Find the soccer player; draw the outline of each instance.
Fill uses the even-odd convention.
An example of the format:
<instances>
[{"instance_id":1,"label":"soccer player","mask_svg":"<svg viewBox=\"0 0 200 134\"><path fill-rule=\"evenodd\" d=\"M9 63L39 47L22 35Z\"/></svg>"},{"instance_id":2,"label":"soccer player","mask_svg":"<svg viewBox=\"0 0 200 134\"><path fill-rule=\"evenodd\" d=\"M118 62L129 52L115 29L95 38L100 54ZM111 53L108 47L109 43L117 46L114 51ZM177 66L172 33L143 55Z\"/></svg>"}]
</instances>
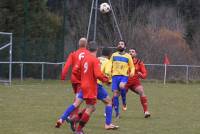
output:
<instances>
[{"instance_id":1,"label":"soccer player","mask_svg":"<svg viewBox=\"0 0 200 134\"><path fill-rule=\"evenodd\" d=\"M79 72L80 69L81 77L81 89L84 101L86 102L86 109L82 115L78 126L76 130L76 134L84 134L82 129L89 120L89 119L91 115L95 110L95 106L97 99L97 79L98 79L104 82L109 82L109 79L101 72L99 60L96 58L97 50L98 49L96 43L92 42L94 43L90 43L89 48L89 49L91 53L85 56L85 57L80 63L80 65L75 68L75 72Z\"/></svg>"},{"instance_id":2,"label":"soccer player","mask_svg":"<svg viewBox=\"0 0 200 134\"><path fill-rule=\"evenodd\" d=\"M87 45L87 39L83 37L81 39L80 37L79 44L79 49L75 51L70 53L66 61L64 68L62 70L61 76L61 80L65 80L66 76L70 66L72 66L72 71L73 69L77 64L77 63L83 59L85 55L89 53L90 52L86 49ZM81 77L79 76L75 76L77 75L72 72L71 77L71 81L73 89L75 94L78 92L80 85L80 81L78 77Z\"/></svg>"},{"instance_id":3,"label":"soccer player","mask_svg":"<svg viewBox=\"0 0 200 134\"><path fill-rule=\"evenodd\" d=\"M135 68L133 64L132 58L129 54L125 52L126 44L125 42L121 40L121 41L118 42L117 48L117 52L113 53L110 59L110 60L112 63L112 82L113 100L113 104L115 111L116 115L116 118L118 118L120 117L119 112L119 96L121 92L122 101L123 105L122 109L124 110L128 109L126 107L126 91L125 86L128 80L128 74L131 78L133 76L135 72ZM129 72L130 69L130 74Z\"/></svg>"},{"instance_id":4,"label":"soccer player","mask_svg":"<svg viewBox=\"0 0 200 134\"><path fill-rule=\"evenodd\" d=\"M97 98L102 101L105 105L105 129L109 130L110 129L116 129L120 127L118 126L116 126L112 124L112 101L108 94L106 90L103 86L101 81L98 80L98 94ZM111 74L110 69L112 65L109 59L111 55L111 52L109 48L103 48L102 52L102 56L97 58L99 59L101 66L101 70L107 77L111 78Z\"/></svg>"},{"instance_id":5,"label":"soccer player","mask_svg":"<svg viewBox=\"0 0 200 134\"><path fill-rule=\"evenodd\" d=\"M89 54L89 51L86 49L87 45L87 39L83 37L79 39L79 49L73 52L71 52L66 61L64 68L62 70L61 76L61 80L65 80L67 73L70 67L71 65L72 67L72 71L74 67L83 59L85 55ZM78 105L80 105L81 101L76 96L74 103L67 108L64 112L60 118L56 123L56 125L55 127L59 128L64 122L66 119L70 124L72 129L73 128L72 123L73 122L69 122L70 120L68 120L69 116L68 118L69 114L71 117L75 116L78 112ZM71 81L74 93L77 94L79 92L80 88L80 75L72 72L71 77ZM73 110L73 114L72 112Z\"/></svg>"},{"instance_id":6,"label":"soccer player","mask_svg":"<svg viewBox=\"0 0 200 134\"><path fill-rule=\"evenodd\" d=\"M136 49L130 49L129 52L130 55L132 56L134 65L135 65L135 75L133 77L129 77L128 82L126 85L126 89L128 90L129 89L134 92L140 96L140 101L143 108L144 113L144 117L146 118L150 117L150 114L148 110L148 103L147 96L145 95L143 86L141 85L140 78L143 79L145 79L147 76L147 71L144 64L140 59L136 58L137 54L135 50Z\"/></svg>"}]
</instances>

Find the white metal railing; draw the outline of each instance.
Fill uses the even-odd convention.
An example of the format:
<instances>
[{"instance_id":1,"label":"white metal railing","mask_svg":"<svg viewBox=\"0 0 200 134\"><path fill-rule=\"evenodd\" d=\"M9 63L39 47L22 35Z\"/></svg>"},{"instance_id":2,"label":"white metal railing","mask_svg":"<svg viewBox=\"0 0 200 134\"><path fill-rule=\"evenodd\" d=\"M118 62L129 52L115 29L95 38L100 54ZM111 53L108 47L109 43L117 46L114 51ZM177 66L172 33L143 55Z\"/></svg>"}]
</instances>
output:
<instances>
[{"instance_id":1,"label":"white metal railing","mask_svg":"<svg viewBox=\"0 0 200 134\"><path fill-rule=\"evenodd\" d=\"M187 84L189 81L189 69L192 68L199 68L199 72L196 72L200 74L200 66L198 65L173 65L157 64L144 64L148 67L162 67L164 68L163 83L166 84L166 76L168 75L167 70L168 67L181 67L185 68L185 71L186 69L184 76L185 74L185 80ZM41 65L41 79L43 82L44 78L44 65L62 65L63 68L64 62L57 63L49 62L26 62L18 61L14 61L12 62L11 63L12 64L19 64L20 66L20 78L23 82L24 76L24 65L27 64L36 64ZM11 62L3 62L5 61L1 62L0 60L0 64L11 64L9 63ZM199 79L200 81L200 76Z\"/></svg>"},{"instance_id":2,"label":"white metal railing","mask_svg":"<svg viewBox=\"0 0 200 134\"><path fill-rule=\"evenodd\" d=\"M57 63L49 62L26 62L18 61L14 61L12 62L10 63L12 64L19 64L20 66L20 78L22 82L24 78L23 75L24 77L24 64L36 64L41 65L41 79L43 82L44 78L44 65L62 65L63 68L64 62ZM6 62L2 61L4 62L0 62L0 64L11 64L9 63L11 62Z\"/></svg>"},{"instance_id":3,"label":"white metal railing","mask_svg":"<svg viewBox=\"0 0 200 134\"><path fill-rule=\"evenodd\" d=\"M187 84L189 81L189 68L199 68L200 69L200 65L173 65L159 64L144 64L147 66L159 66L164 67L164 70L163 83L166 84L167 68L170 67L184 67L186 69L185 74L185 80ZM199 69L199 72L196 73L200 74L200 71Z\"/></svg>"},{"instance_id":4,"label":"white metal railing","mask_svg":"<svg viewBox=\"0 0 200 134\"><path fill-rule=\"evenodd\" d=\"M0 82L9 82L11 85L12 75L12 62L11 64L12 60L12 49L13 35L12 33L4 32L0 32L1 35L8 35L9 37L9 43L8 43L0 48L0 52L1 51L6 48L9 47L9 64L8 62L9 66L9 76L8 80L3 80L5 81L0 80Z\"/></svg>"}]
</instances>

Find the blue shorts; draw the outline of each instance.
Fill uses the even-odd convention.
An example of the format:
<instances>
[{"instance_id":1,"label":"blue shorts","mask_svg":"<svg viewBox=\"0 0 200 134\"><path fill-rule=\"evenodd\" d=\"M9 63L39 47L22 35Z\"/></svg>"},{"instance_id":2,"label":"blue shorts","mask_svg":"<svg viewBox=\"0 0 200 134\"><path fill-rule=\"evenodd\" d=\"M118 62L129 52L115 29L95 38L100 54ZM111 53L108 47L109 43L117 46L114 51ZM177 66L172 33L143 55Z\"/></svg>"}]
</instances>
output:
<instances>
[{"instance_id":1,"label":"blue shorts","mask_svg":"<svg viewBox=\"0 0 200 134\"><path fill-rule=\"evenodd\" d=\"M98 92L97 95L97 99L101 100L105 100L103 99L107 98L108 94L106 90L102 85L98 84L98 90L97 88Z\"/></svg>"},{"instance_id":2,"label":"blue shorts","mask_svg":"<svg viewBox=\"0 0 200 134\"><path fill-rule=\"evenodd\" d=\"M105 100L103 99L107 98L108 94L106 90L103 86L98 84L97 92L98 90L97 95L97 99L100 100ZM81 90L80 92L75 96L81 100L83 100L83 94Z\"/></svg>"},{"instance_id":3,"label":"blue shorts","mask_svg":"<svg viewBox=\"0 0 200 134\"><path fill-rule=\"evenodd\" d=\"M120 88L119 86L121 82L126 83L128 82L128 76L116 75L118 76L113 76L112 79L112 91L117 90L121 89Z\"/></svg>"}]
</instances>

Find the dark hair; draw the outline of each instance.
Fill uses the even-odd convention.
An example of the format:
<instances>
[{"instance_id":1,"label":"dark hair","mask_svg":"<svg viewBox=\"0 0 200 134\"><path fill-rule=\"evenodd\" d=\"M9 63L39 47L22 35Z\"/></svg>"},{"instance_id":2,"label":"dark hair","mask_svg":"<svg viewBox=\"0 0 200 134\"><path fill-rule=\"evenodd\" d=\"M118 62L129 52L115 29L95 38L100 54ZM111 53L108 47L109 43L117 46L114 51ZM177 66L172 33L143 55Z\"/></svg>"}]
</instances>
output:
<instances>
[{"instance_id":1,"label":"dark hair","mask_svg":"<svg viewBox=\"0 0 200 134\"><path fill-rule=\"evenodd\" d=\"M110 56L111 54L111 49L107 47L104 47L102 50L102 55L105 56Z\"/></svg>"},{"instance_id":2,"label":"dark hair","mask_svg":"<svg viewBox=\"0 0 200 134\"><path fill-rule=\"evenodd\" d=\"M129 48L130 51L132 49L136 51L136 49L134 48Z\"/></svg>"},{"instance_id":3,"label":"dark hair","mask_svg":"<svg viewBox=\"0 0 200 134\"><path fill-rule=\"evenodd\" d=\"M120 40L118 43L119 45L119 42L124 42L125 47L127 45L125 41L124 40Z\"/></svg>"},{"instance_id":4,"label":"dark hair","mask_svg":"<svg viewBox=\"0 0 200 134\"><path fill-rule=\"evenodd\" d=\"M89 43L88 50L91 52L97 51L98 47L98 46L95 41L90 41Z\"/></svg>"}]
</instances>

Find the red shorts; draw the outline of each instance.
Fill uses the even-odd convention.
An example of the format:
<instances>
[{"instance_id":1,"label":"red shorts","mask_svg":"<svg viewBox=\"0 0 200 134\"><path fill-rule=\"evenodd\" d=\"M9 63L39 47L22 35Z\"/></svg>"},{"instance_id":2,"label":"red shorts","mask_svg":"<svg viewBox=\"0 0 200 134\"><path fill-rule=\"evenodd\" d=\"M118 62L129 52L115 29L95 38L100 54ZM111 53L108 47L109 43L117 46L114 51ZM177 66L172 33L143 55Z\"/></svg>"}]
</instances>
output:
<instances>
[{"instance_id":1,"label":"red shorts","mask_svg":"<svg viewBox=\"0 0 200 134\"><path fill-rule=\"evenodd\" d=\"M125 87L128 91L128 89L135 90L135 88L141 85L141 83L139 79L131 79L130 81L129 79Z\"/></svg>"},{"instance_id":2,"label":"red shorts","mask_svg":"<svg viewBox=\"0 0 200 134\"><path fill-rule=\"evenodd\" d=\"M80 83L72 83L72 87L75 94L77 93L81 90L81 86Z\"/></svg>"},{"instance_id":3,"label":"red shorts","mask_svg":"<svg viewBox=\"0 0 200 134\"><path fill-rule=\"evenodd\" d=\"M85 98L87 99L84 99L87 105L95 105L97 103L97 99L89 98Z\"/></svg>"}]
</instances>

